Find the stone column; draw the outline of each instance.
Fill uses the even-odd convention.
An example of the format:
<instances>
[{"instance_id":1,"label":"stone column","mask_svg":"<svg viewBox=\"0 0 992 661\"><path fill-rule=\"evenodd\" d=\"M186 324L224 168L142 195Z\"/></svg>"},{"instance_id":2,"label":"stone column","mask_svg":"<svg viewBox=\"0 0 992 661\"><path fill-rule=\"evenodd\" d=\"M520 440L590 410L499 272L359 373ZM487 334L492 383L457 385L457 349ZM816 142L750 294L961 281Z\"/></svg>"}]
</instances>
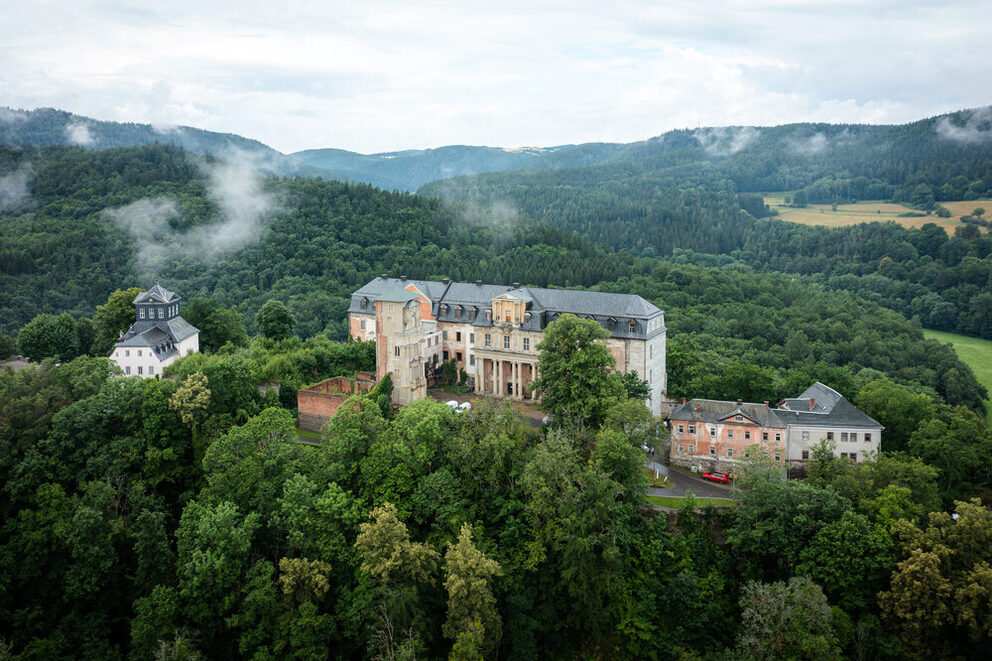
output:
<instances>
[{"instance_id":1,"label":"stone column","mask_svg":"<svg viewBox=\"0 0 992 661\"><path fill-rule=\"evenodd\" d=\"M522 371L521 364L518 360L514 365L515 376L514 381L514 397L519 400L522 399Z\"/></svg>"},{"instance_id":2,"label":"stone column","mask_svg":"<svg viewBox=\"0 0 992 661\"><path fill-rule=\"evenodd\" d=\"M494 395L499 397L503 396L502 381L502 361L498 359L494 359Z\"/></svg>"}]
</instances>

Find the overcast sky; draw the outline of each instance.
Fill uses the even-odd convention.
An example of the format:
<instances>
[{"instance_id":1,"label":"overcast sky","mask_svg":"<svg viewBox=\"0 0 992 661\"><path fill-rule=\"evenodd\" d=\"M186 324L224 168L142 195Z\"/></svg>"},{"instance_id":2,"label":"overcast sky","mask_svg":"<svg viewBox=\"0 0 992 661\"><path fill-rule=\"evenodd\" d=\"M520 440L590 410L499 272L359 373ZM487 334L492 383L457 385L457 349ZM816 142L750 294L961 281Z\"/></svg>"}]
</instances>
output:
<instances>
[{"instance_id":1,"label":"overcast sky","mask_svg":"<svg viewBox=\"0 0 992 661\"><path fill-rule=\"evenodd\" d=\"M726 2L688 2L603 0L460 2L338 1L84 1L0 0L0 105L18 108L55 107L99 119L196 127L236 133L262 141L284 152L325 146L368 152L458 144L538 146L594 141L633 141L676 128L725 125L768 125L799 121L901 123L949 111L992 104L992 1L749 0Z\"/></svg>"}]
</instances>

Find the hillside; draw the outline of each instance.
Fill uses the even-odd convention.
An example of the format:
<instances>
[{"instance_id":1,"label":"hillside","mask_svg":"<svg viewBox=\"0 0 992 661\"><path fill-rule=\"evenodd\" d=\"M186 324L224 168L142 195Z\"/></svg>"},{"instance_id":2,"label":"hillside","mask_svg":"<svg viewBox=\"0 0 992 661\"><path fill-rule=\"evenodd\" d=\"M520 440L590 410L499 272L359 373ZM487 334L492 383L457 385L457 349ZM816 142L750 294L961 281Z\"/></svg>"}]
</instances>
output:
<instances>
[{"instance_id":1,"label":"hillside","mask_svg":"<svg viewBox=\"0 0 992 661\"><path fill-rule=\"evenodd\" d=\"M485 208L496 204L555 227L572 231L603 245L645 256L690 253L729 255L755 268L819 276L829 287L847 289L869 297L909 317L918 316L925 327L992 338L991 240L975 227L956 229L951 237L935 223L915 230L876 223L841 228L807 227L776 220L761 196L779 190L799 205L892 199L934 216L951 213L940 202L992 197L992 128L985 110L961 112L900 126L848 126L803 124L766 128L738 127L676 131L648 141L632 144L596 166L540 171L494 173L434 182L421 188L420 193Z\"/></svg>"},{"instance_id":2,"label":"hillside","mask_svg":"<svg viewBox=\"0 0 992 661\"><path fill-rule=\"evenodd\" d=\"M184 126L155 126L148 124L126 123L97 120L50 108L25 111L0 107L0 145L23 146L61 145L97 149L163 144L176 146L197 154L223 155L237 153L243 158L251 159L260 171L277 175L322 176L330 178L341 178L319 168L301 164L259 141L228 133L221 133Z\"/></svg>"}]
</instances>

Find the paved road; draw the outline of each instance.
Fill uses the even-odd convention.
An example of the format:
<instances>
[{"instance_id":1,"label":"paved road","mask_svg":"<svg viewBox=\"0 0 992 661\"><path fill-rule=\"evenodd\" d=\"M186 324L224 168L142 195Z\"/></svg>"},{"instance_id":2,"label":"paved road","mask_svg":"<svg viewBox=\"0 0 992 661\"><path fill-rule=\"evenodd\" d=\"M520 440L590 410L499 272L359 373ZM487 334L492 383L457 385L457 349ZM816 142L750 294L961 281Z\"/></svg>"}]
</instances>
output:
<instances>
[{"instance_id":1,"label":"paved road","mask_svg":"<svg viewBox=\"0 0 992 661\"><path fill-rule=\"evenodd\" d=\"M669 481L671 485L669 488L652 488L647 492L651 495L679 497L684 496L687 490L691 490L694 495L700 497L731 498L731 486L706 481L695 475L689 475L672 468L669 472Z\"/></svg>"}]
</instances>

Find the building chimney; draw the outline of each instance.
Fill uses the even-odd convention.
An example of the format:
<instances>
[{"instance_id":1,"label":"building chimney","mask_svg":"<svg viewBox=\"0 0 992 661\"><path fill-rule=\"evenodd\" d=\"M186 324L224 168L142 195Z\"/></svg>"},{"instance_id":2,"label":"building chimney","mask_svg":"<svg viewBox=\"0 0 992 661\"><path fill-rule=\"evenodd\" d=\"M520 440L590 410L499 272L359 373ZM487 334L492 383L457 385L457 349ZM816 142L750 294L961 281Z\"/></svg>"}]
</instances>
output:
<instances>
[{"instance_id":1,"label":"building chimney","mask_svg":"<svg viewBox=\"0 0 992 661\"><path fill-rule=\"evenodd\" d=\"M766 400L762 403L767 407L769 405L769 401L767 400Z\"/></svg>"},{"instance_id":2,"label":"building chimney","mask_svg":"<svg viewBox=\"0 0 992 661\"><path fill-rule=\"evenodd\" d=\"M450 279L444 278L443 280L442 278L442 282L444 285L448 285L451 282Z\"/></svg>"},{"instance_id":3,"label":"building chimney","mask_svg":"<svg viewBox=\"0 0 992 661\"><path fill-rule=\"evenodd\" d=\"M407 276L405 275L401 275L400 278L400 280L405 282L407 280Z\"/></svg>"},{"instance_id":4,"label":"building chimney","mask_svg":"<svg viewBox=\"0 0 992 661\"><path fill-rule=\"evenodd\" d=\"M383 273L383 274L380 275L381 280L382 279L388 279L388 274Z\"/></svg>"},{"instance_id":5,"label":"building chimney","mask_svg":"<svg viewBox=\"0 0 992 661\"><path fill-rule=\"evenodd\" d=\"M682 405L685 405L686 403L686 399L684 396L682 399Z\"/></svg>"},{"instance_id":6,"label":"building chimney","mask_svg":"<svg viewBox=\"0 0 992 661\"><path fill-rule=\"evenodd\" d=\"M811 410L813 410L815 406L815 398L811 397L810 399L809 408Z\"/></svg>"},{"instance_id":7,"label":"building chimney","mask_svg":"<svg viewBox=\"0 0 992 661\"><path fill-rule=\"evenodd\" d=\"M697 403L696 407L696 411L697 413L701 412L701 404L699 404Z\"/></svg>"},{"instance_id":8,"label":"building chimney","mask_svg":"<svg viewBox=\"0 0 992 661\"><path fill-rule=\"evenodd\" d=\"M736 403L739 408L742 404L742 399L737 399Z\"/></svg>"},{"instance_id":9,"label":"building chimney","mask_svg":"<svg viewBox=\"0 0 992 661\"><path fill-rule=\"evenodd\" d=\"M512 285L513 289L519 289L520 287L520 283L518 282L513 282Z\"/></svg>"},{"instance_id":10,"label":"building chimney","mask_svg":"<svg viewBox=\"0 0 992 661\"><path fill-rule=\"evenodd\" d=\"M482 285L482 281L480 280L476 280L475 283L476 285L480 286Z\"/></svg>"}]
</instances>

